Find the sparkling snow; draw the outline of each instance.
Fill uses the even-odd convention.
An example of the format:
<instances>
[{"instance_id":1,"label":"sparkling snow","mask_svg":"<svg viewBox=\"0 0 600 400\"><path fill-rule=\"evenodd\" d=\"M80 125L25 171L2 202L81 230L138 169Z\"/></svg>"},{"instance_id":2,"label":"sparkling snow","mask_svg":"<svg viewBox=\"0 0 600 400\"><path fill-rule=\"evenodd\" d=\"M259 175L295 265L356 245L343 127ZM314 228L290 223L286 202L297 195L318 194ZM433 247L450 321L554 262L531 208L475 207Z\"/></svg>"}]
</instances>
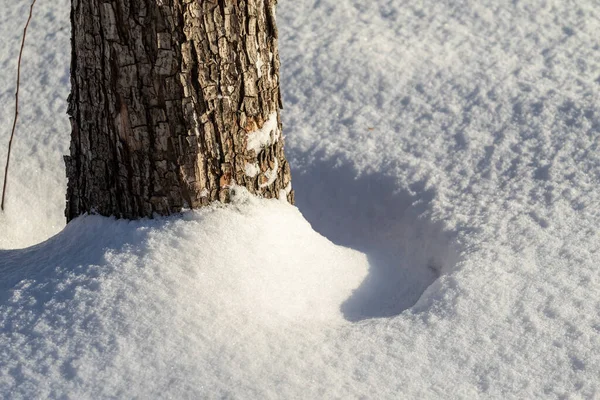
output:
<instances>
[{"instance_id":1,"label":"sparkling snow","mask_svg":"<svg viewBox=\"0 0 600 400\"><path fill-rule=\"evenodd\" d=\"M0 397L15 398L432 398L600 398L600 37L600 5L590 0L473 1L305 0L279 2L278 21L284 107L282 116L298 209L276 200L260 200L236 192L236 203L161 219L128 222L88 215L64 227L63 209L65 181L62 155L68 153L69 125L65 112L69 86L69 1L38 2L23 61L20 120L13 150L6 214L0 214L0 279ZM0 14L0 122L0 154L5 154L12 121L16 59L29 2L12 2Z\"/></svg>"}]
</instances>

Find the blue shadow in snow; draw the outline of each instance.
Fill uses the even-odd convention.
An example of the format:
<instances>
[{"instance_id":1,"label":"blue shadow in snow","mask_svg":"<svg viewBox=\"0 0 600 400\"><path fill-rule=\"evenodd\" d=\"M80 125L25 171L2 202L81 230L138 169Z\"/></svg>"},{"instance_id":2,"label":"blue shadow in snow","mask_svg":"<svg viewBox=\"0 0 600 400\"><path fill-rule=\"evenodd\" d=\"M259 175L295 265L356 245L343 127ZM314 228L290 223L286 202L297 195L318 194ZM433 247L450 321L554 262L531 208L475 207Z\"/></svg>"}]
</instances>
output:
<instances>
[{"instance_id":1,"label":"blue shadow in snow","mask_svg":"<svg viewBox=\"0 0 600 400\"><path fill-rule=\"evenodd\" d=\"M335 160L314 162L302 170L292 170L297 206L316 231L322 234L336 244L360 251L367 255L370 267L368 275L362 283L340 307L346 320L352 321L395 316L412 307L428 286L436 280L441 271L457 262L456 253L452 247L450 234L444 232L440 224L433 223L423 216L433 195L421 187L412 188L417 195L395 190L399 186L394 179L383 174L371 174L358 176L351 166L340 166Z\"/></svg>"}]
</instances>

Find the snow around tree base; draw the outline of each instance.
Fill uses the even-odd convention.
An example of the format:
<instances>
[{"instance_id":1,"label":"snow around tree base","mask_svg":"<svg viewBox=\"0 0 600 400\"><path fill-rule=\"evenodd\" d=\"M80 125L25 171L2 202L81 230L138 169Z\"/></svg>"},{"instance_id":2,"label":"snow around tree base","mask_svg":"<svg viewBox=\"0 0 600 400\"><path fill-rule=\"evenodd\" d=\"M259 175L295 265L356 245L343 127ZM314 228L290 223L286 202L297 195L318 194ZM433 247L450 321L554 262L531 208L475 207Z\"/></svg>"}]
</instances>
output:
<instances>
[{"instance_id":1,"label":"snow around tree base","mask_svg":"<svg viewBox=\"0 0 600 400\"><path fill-rule=\"evenodd\" d=\"M335 245L312 230L296 208L279 201L260 200L250 197L241 204L185 213L180 217L132 222L93 216L81 217L48 241L27 250L1 251L0 256L0 345L3 367L0 371L0 393L11 393L15 396L47 398L67 393L76 398L109 396L128 397L158 396L165 389L175 398L202 397L227 393L230 380L254 377L274 368L294 352L306 351L332 327L347 324L339 308L366 276L368 265L365 254ZM309 362L299 357L296 363Z\"/></svg>"}]
</instances>

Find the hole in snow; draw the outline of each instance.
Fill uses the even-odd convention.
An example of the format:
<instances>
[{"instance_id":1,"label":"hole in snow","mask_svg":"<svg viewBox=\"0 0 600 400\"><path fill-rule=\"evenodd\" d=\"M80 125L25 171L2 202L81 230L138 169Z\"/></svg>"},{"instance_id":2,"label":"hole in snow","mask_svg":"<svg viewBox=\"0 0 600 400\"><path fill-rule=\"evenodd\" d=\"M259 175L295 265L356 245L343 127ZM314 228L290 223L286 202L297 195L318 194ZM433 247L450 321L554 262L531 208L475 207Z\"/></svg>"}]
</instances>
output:
<instances>
[{"instance_id":1,"label":"hole in snow","mask_svg":"<svg viewBox=\"0 0 600 400\"><path fill-rule=\"evenodd\" d=\"M441 272L449 271L458 261L458 253L453 246L451 234L443 231L440 225L421 217L431 199L431 192L416 190L417 196L395 191L397 184L392 178L377 174L364 175L358 178L352 167L335 167L333 162L315 162L303 171L292 171L297 206L315 230L339 245L359 250L367 255L369 262L369 272L364 281L340 307L345 318L350 321L394 316L413 306L428 287L437 279Z\"/></svg>"}]
</instances>

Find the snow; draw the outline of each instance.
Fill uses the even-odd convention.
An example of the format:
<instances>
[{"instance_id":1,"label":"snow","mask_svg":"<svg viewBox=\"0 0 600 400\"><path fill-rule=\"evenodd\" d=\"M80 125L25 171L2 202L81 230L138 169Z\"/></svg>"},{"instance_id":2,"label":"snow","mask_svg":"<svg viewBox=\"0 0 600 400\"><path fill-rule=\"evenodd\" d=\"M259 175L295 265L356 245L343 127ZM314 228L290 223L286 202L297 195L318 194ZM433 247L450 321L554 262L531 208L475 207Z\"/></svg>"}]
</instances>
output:
<instances>
[{"instance_id":1,"label":"snow","mask_svg":"<svg viewBox=\"0 0 600 400\"><path fill-rule=\"evenodd\" d=\"M272 112L264 123L262 127L254 131L248 133L247 144L247 150L253 150L258 155L264 147L276 142L279 138L279 133L277 112Z\"/></svg>"},{"instance_id":2,"label":"snow","mask_svg":"<svg viewBox=\"0 0 600 400\"><path fill-rule=\"evenodd\" d=\"M284 131L298 209L279 201L254 199L236 187L236 203L166 218L129 222L87 215L64 227L64 169L61 156L68 152L69 124L65 115L69 58L69 1L37 3L24 57L21 112L12 161L6 212L1 217L0 250L0 398L420 398L598 398L600 394L600 233L600 110L600 8L594 1L514 1L417 2L338 0L280 2L278 16ZM4 41L0 46L0 154L5 154L13 110L15 58L29 3L6 4L0 18ZM259 151L271 134L264 129L249 135L249 147Z\"/></svg>"},{"instance_id":3,"label":"snow","mask_svg":"<svg viewBox=\"0 0 600 400\"><path fill-rule=\"evenodd\" d=\"M245 167L244 171L246 176L250 177L254 177L260 173L260 168L257 162L253 163L245 163Z\"/></svg>"},{"instance_id":4,"label":"snow","mask_svg":"<svg viewBox=\"0 0 600 400\"><path fill-rule=\"evenodd\" d=\"M169 387L175 397L210 397L222 394L229 382L207 386L208 381L196 383L199 378L217 381L234 370L248 376L230 377L236 382L272 369L267 358L251 360L257 356L288 345L280 334L302 328L330 328L345 323L339 306L366 275L368 265L365 254L335 245L315 232L296 209L276 200L260 200L248 196L234 206L187 213L180 216L151 221L126 222L93 216L80 218L48 241L24 251L12 250L3 252L0 347L4 366L0 371L0 387L5 395L11 387L16 386L14 393L26 397L52 398L67 393L72 397L156 397ZM297 246L312 249L303 255L295 254ZM301 350L305 343L298 348L292 344L291 351Z\"/></svg>"}]
</instances>

